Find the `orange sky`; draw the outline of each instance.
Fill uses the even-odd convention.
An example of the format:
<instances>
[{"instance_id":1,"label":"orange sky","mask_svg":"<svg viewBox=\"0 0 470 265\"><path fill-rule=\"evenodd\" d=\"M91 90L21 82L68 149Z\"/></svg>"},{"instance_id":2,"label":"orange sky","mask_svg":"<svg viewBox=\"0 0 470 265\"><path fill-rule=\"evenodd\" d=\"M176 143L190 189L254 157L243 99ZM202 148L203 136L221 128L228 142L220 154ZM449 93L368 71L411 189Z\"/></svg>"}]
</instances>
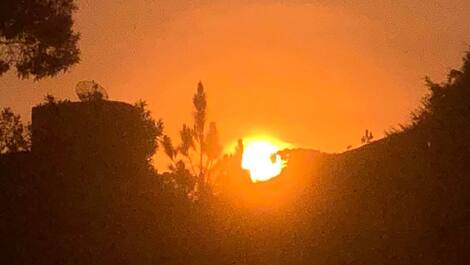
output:
<instances>
[{"instance_id":1,"label":"orange sky","mask_svg":"<svg viewBox=\"0 0 470 265\"><path fill-rule=\"evenodd\" d=\"M252 133L265 133L296 145L331 152L343 151L349 145L358 146L364 129L371 129L378 137L391 126L407 120L409 112L416 106L425 91L423 78L426 74L440 81L450 67L460 65L460 59L470 43L470 0L438 1L385 1L340 1L252 1L112 0L78 0L79 10L76 16L76 29L81 32L82 62L66 74L39 82L17 80L13 72L0 78L0 106L10 106L24 116L29 117L31 106L39 102L47 92L59 97L75 99L74 86L80 80L93 79L104 85L112 99L134 102L141 97L148 102L155 117L163 118L170 134L175 134L182 122L188 122L191 117L191 98L200 79L204 83L209 97L209 119L217 122L221 136L225 144Z\"/></svg>"}]
</instances>

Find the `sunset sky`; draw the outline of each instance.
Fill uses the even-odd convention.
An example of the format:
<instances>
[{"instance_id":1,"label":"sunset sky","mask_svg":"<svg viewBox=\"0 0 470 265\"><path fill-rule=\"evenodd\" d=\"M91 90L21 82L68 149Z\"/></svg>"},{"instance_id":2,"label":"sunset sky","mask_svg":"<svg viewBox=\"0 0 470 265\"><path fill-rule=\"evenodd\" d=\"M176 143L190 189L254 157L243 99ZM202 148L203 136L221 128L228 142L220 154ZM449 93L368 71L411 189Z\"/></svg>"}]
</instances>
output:
<instances>
[{"instance_id":1,"label":"sunset sky","mask_svg":"<svg viewBox=\"0 0 470 265\"><path fill-rule=\"evenodd\" d=\"M191 121L191 100L198 81L202 80L208 94L209 106L209 120L216 121L224 144L230 144L238 138L255 134L265 134L299 146L330 152L344 151L348 145L358 146L364 130L369 128L378 138L390 127L407 121L410 113L418 104L426 90L423 84L425 74L440 82L451 66L459 66L461 58L470 44L470 0L439 0L311 1L260 1L104 0L78 0L79 11L75 14L76 28L81 34L81 63L73 67L70 72L38 82L17 79L13 71L0 78L0 107L10 106L28 121L31 107L41 101L45 94L50 93L59 98L77 99L73 89L79 80L96 80L107 89L111 99L132 102L142 98L147 101L155 118L162 118L170 135L175 135L182 123Z\"/></svg>"}]
</instances>

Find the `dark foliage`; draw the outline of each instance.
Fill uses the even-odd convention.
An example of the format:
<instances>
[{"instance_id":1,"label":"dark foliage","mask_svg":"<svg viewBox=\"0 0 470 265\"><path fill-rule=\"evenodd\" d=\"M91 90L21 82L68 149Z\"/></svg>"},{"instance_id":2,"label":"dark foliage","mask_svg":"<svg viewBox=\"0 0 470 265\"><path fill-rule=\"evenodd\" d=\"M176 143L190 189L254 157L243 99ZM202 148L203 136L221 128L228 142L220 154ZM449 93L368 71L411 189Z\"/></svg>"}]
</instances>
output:
<instances>
[{"instance_id":1,"label":"dark foliage","mask_svg":"<svg viewBox=\"0 0 470 265\"><path fill-rule=\"evenodd\" d=\"M30 142L29 127L24 125L21 121L21 117L13 112L10 108L4 108L0 114L0 153L7 153L25 151L29 150Z\"/></svg>"},{"instance_id":2,"label":"dark foliage","mask_svg":"<svg viewBox=\"0 0 470 265\"><path fill-rule=\"evenodd\" d=\"M134 105L138 112L139 118L142 124L142 127L140 131L140 140L143 141L142 146L143 153L145 154L145 161L150 162L152 157L155 153L158 147L158 140L163 134L164 125L162 120L155 121L150 112L147 108L147 104L144 100L140 100Z\"/></svg>"},{"instance_id":3,"label":"dark foliage","mask_svg":"<svg viewBox=\"0 0 470 265\"><path fill-rule=\"evenodd\" d=\"M6 72L12 68L16 68L17 73L20 78L27 78L32 77L37 80L47 77L54 76L62 71L66 71L73 65L79 62L79 50L77 45L79 38L79 34L73 31L73 20L72 16L76 8L73 0L2 0L0 3L0 75Z\"/></svg>"},{"instance_id":4,"label":"dark foliage","mask_svg":"<svg viewBox=\"0 0 470 265\"><path fill-rule=\"evenodd\" d=\"M170 158L171 162L169 169L174 174L167 174L172 180L176 187L185 191L189 191L188 195L194 199L198 199L202 196L209 196L213 193L212 188L214 181L210 176L222 152L222 147L220 144L218 131L215 123L211 122L208 129L206 128L207 112L207 100L203 85L199 81L196 93L193 95L193 103L194 109L193 116L194 120L192 128L184 123L180 131L180 145L174 146L170 137L166 135L161 140L166 155ZM189 181L192 177L193 181Z\"/></svg>"}]
</instances>

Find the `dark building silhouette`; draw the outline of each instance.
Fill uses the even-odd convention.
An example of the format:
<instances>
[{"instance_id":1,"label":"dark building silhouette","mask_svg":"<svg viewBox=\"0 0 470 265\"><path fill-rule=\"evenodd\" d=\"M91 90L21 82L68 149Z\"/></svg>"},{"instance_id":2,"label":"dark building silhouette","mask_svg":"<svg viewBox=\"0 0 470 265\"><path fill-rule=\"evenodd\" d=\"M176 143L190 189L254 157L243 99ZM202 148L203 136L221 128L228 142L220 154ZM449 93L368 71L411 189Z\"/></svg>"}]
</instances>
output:
<instances>
[{"instance_id":1,"label":"dark building silhouette","mask_svg":"<svg viewBox=\"0 0 470 265\"><path fill-rule=\"evenodd\" d=\"M121 160L121 164L129 165L133 163L144 163L149 151L146 145L145 133L139 111L136 107L123 102L109 101L100 101L96 102L68 102L57 104L48 104L34 107L32 111L32 152L36 155L46 155L56 157L65 156L71 160L88 160L85 162L105 162L111 159ZM89 161L94 158L97 161Z\"/></svg>"},{"instance_id":2,"label":"dark building silhouette","mask_svg":"<svg viewBox=\"0 0 470 265\"><path fill-rule=\"evenodd\" d=\"M2 217L0 221L0 232L4 238L0 246L3 253L0 258L0 264L64 264L70 262L74 264L113 263L121 264L126 259L125 255L116 255L116 249L126 250L130 256L139 256L132 252L143 249L130 238L142 236L138 224L145 228L145 216L135 209L145 209L147 201L162 201L157 197L161 187L150 169L149 159L155 148L155 138L149 137L151 129L143 116L140 108L122 102L108 101L92 101L90 102L66 102L45 104L34 107L32 111L32 147L30 152L10 154L0 156L0 206Z\"/></svg>"}]
</instances>

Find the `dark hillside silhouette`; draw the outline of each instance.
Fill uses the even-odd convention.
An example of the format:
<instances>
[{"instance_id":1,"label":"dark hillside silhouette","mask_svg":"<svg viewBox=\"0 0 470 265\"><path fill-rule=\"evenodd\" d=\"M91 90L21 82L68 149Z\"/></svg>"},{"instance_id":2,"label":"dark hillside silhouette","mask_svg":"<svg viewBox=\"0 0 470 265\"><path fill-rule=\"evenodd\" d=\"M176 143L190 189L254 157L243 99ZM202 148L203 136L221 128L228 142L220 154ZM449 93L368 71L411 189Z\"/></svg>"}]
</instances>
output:
<instances>
[{"instance_id":1,"label":"dark hillside silhouette","mask_svg":"<svg viewBox=\"0 0 470 265\"><path fill-rule=\"evenodd\" d=\"M423 101L423 105L412 116L412 123L386 138L342 154L323 156L317 159L318 168L312 172L305 204L307 211L312 213L308 237L312 245L317 246L309 251L312 260L324 260L323 264L339 264L343 263L368 264L468 264L470 260L468 249L470 242L470 147L470 53L466 53L461 70L451 70L447 81L441 84L434 83L427 79L430 92ZM308 168L311 163L306 162L298 168ZM310 155L299 153L306 161ZM297 155L298 151L292 151L291 156ZM328 212L328 217L323 216L322 212ZM318 234L327 235L319 238ZM290 162L289 167L295 166Z\"/></svg>"}]
</instances>

